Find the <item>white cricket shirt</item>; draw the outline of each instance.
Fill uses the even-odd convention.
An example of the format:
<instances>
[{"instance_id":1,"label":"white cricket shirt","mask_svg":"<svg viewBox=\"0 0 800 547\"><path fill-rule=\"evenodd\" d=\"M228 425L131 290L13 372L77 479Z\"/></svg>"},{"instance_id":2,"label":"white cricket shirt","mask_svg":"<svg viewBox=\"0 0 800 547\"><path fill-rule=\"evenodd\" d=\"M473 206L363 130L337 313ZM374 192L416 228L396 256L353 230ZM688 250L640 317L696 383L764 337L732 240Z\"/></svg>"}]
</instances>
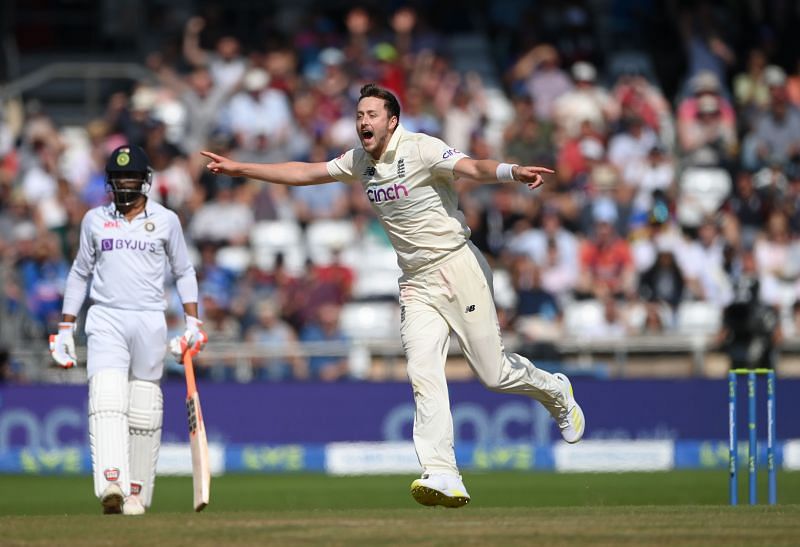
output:
<instances>
[{"instance_id":1,"label":"white cricket shirt","mask_svg":"<svg viewBox=\"0 0 800 547\"><path fill-rule=\"evenodd\" d=\"M149 199L144 211L130 222L118 213L113 203L91 209L82 219L79 251L72 265L67 281L63 307L63 314L78 315L86 295L86 288L91 276L90 297L94 304L125 310L166 310L165 287L166 266L171 268L182 303L197 302L198 290L194 267L190 261L180 222L176 213Z\"/></svg>"},{"instance_id":2,"label":"white cricket shirt","mask_svg":"<svg viewBox=\"0 0 800 547\"><path fill-rule=\"evenodd\" d=\"M457 161L467 156L436 138L420 133L408 132L399 124L380 159L376 160L362 148L352 149L327 164L328 173L335 179L345 182L360 181L397 254L399 267L407 274L436 265L465 244L470 237L470 230L458 206L457 195L453 184L454 176L453 169Z\"/></svg>"}]
</instances>

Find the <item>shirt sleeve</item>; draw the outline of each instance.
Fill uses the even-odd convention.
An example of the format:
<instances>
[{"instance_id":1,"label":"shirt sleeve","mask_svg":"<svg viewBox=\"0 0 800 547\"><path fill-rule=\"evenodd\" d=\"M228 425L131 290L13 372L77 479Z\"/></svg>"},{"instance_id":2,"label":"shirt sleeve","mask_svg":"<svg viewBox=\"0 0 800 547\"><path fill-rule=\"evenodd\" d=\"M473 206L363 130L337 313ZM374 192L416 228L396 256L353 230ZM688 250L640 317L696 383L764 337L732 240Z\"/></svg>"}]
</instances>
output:
<instances>
[{"instance_id":1,"label":"shirt sleeve","mask_svg":"<svg viewBox=\"0 0 800 547\"><path fill-rule=\"evenodd\" d=\"M64 300L62 308L62 314L77 316L86 297L90 277L94 269L96 258L96 253L91 232L90 212L82 218L78 253L72 265L66 281Z\"/></svg>"},{"instance_id":2,"label":"shirt sleeve","mask_svg":"<svg viewBox=\"0 0 800 547\"><path fill-rule=\"evenodd\" d=\"M344 182L352 182L358 179L354 173L355 157L355 149L351 149L332 160L327 163L327 169L330 176L335 179Z\"/></svg>"},{"instance_id":3,"label":"shirt sleeve","mask_svg":"<svg viewBox=\"0 0 800 547\"><path fill-rule=\"evenodd\" d=\"M456 163L461 159L470 157L459 150L451 147L438 138L428 136L419 143L419 153L426 167L428 167L435 176L445 176L451 180L455 179L453 171Z\"/></svg>"},{"instance_id":4,"label":"shirt sleeve","mask_svg":"<svg viewBox=\"0 0 800 547\"><path fill-rule=\"evenodd\" d=\"M170 225L169 238L167 244L167 254L170 264L172 273L176 280L176 287L182 304L198 302L198 287L195 269L190 261L187 247L179 219L176 215L170 214Z\"/></svg>"}]
</instances>

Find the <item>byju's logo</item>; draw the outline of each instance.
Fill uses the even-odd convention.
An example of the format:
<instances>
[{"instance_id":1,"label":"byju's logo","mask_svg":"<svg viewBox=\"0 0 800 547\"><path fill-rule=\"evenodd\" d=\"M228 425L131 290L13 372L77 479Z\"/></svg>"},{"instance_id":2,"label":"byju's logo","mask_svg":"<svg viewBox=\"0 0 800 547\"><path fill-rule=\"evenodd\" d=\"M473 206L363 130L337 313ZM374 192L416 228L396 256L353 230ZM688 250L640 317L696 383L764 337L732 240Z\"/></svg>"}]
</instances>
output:
<instances>
[{"instance_id":1,"label":"byju's logo","mask_svg":"<svg viewBox=\"0 0 800 547\"><path fill-rule=\"evenodd\" d=\"M101 250L104 251L120 250L143 251L156 252L156 244L153 242L122 239L109 239L101 239Z\"/></svg>"},{"instance_id":2,"label":"byju's logo","mask_svg":"<svg viewBox=\"0 0 800 547\"><path fill-rule=\"evenodd\" d=\"M369 188L366 193L370 202L379 203L401 199L404 197L408 197L409 193L406 187L402 184L394 184L390 183L385 185L373 188Z\"/></svg>"}]
</instances>

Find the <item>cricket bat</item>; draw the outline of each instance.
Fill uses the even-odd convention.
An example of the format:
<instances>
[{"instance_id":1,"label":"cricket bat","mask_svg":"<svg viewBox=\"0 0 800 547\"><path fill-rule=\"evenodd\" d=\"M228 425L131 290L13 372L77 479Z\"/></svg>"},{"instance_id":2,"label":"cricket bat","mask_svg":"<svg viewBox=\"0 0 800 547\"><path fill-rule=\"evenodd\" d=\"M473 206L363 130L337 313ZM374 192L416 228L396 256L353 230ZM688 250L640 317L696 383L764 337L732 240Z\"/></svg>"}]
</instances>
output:
<instances>
[{"instance_id":1,"label":"cricket bat","mask_svg":"<svg viewBox=\"0 0 800 547\"><path fill-rule=\"evenodd\" d=\"M208 445L198 392L196 386L193 364L190 352L186 351L183 358L187 388L186 404L188 420L192 464L193 486L193 503L195 512L201 511L209 504L210 490L210 465Z\"/></svg>"}]
</instances>

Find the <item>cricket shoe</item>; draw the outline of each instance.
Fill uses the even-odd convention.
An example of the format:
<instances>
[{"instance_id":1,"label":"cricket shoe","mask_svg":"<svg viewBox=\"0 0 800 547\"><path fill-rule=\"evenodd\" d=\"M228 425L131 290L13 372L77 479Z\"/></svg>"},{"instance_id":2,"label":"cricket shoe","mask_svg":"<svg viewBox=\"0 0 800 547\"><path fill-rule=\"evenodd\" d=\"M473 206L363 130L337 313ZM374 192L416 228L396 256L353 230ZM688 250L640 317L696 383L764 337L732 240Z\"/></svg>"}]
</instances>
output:
<instances>
[{"instance_id":1,"label":"cricket shoe","mask_svg":"<svg viewBox=\"0 0 800 547\"><path fill-rule=\"evenodd\" d=\"M124 499L124 503L122 509L122 513L127 516L134 516L143 515L145 512L145 508L141 500L138 495L131 495Z\"/></svg>"},{"instance_id":2,"label":"cricket shoe","mask_svg":"<svg viewBox=\"0 0 800 547\"><path fill-rule=\"evenodd\" d=\"M124 497L123 493L120 487L117 483L110 483L103 492L100 498L104 514L118 514L122 513L122 509Z\"/></svg>"},{"instance_id":3,"label":"cricket shoe","mask_svg":"<svg viewBox=\"0 0 800 547\"><path fill-rule=\"evenodd\" d=\"M439 505L450 508L462 507L470 502L470 497L459 475L448 474L424 474L421 478L414 480L411 485L411 495L418 503L428 506L435 506Z\"/></svg>"},{"instance_id":4,"label":"cricket shoe","mask_svg":"<svg viewBox=\"0 0 800 547\"><path fill-rule=\"evenodd\" d=\"M582 439L585 428L585 420L583 412L575 399L572 386L567 376L561 373L555 373L554 375L558 381L562 383L566 405L560 407L558 413L555 417L563 439L568 443L573 444L578 442Z\"/></svg>"}]
</instances>

